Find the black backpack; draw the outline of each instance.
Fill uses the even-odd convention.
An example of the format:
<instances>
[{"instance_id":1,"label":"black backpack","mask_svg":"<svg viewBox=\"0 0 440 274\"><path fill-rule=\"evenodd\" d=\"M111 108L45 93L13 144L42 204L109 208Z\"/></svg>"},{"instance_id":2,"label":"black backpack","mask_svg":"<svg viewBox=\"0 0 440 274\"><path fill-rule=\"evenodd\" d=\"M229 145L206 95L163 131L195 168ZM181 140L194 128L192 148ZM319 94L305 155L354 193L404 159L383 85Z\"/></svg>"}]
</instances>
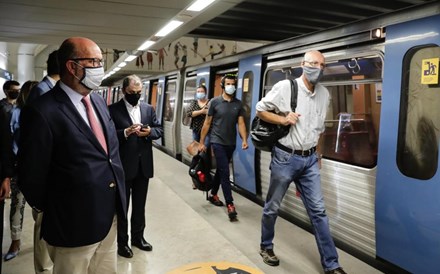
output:
<instances>
[{"instance_id":1,"label":"black backpack","mask_svg":"<svg viewBox=\"0 0 440 274\"><path fill-rule=\"evenodd\" d=\"M191 177L195 187L199 190L208 192L212 188L213 180L210 170L209 159L208 161L209 154L202 152L197 153L192 159L189 170L189 174Z\"/></svg>"}]
</instances>

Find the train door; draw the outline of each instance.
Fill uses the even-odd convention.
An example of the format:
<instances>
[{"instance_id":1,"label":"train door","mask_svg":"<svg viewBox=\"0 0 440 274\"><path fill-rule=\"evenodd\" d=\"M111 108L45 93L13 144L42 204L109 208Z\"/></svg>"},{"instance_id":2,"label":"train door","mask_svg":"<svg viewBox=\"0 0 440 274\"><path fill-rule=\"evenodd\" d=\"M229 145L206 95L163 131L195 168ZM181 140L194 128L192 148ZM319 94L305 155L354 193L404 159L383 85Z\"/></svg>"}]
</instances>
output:
<instances>
[{"instance_id":1,"label":"train door","mask_svg":"<svg viewBox=\"0 0 440 274\"><path fill-rule=\"evenodd\" d=\"M178 157L178 148L176 134L176 110L178 110L176 103L178 86L177 75L176 74L166 77L164 85L165 88L163 94L163 113L162 117L163 135L163 144L166 151L174 157Z\"/></svg>"},{"instance_id":2,"label":"train door","mask_svg":"<svg viewBox=\"0 0 440 274\"><path fill-rule=\"evenodd\" d=\"M245 111L245 117L244 117L247 133L249 133L251 118L255 116L255 106L259 99L260 83L262 56L259 55L240 60L239 65L237 96L242 101ZM242 141L238 133L237 136L237 147L233 156L234 183L240 187L256 195L257 192L255 174L255 149L249 137L248 142L249 147L246 151L241 149L241 143Z\"/></svg>"},{"instance_id":3,"label":"train door","mask_svg":"<svg viewBox=\"0 0 440 274\"><path fill-rule=\"evenodd\" d=\"M438 273L440 268L440 171L439 167L440 105L439 65L440 49L440 15L387 27L386 34L382 116L381 117L378 166L376 188L376 236L377 256L413 273Z\"/></svg>"},{"instance_id":4,"label":"train door","mask_svg":"<svg viewBox=\"0 0 440 274\"><path fill-rule=\"evenodd\" d=\"M196 86L197 81L196 72L191 72L186 74L183 85L182 106L182 111L181 115L182 119L181 125L180 136L182 147L182 161L189 164L191 161L193 156L187 152L186 147L193 141L192 134L192 129L190 129L191 117L187 116L188 107L189 107L191 103L195 98L197 84Z\"/></svg>"},{"instance_id":5,"label":"train door","mask_svg":"<svg viewBox=\"0 0 440 274\"><path fill-rule=\"evenodd\" d=\"M150 81L143 81L143 87L142 89L140 101L148 103L149 102L149 98L150 94L149 95L150 85Z\"/></svg>"},{"instance_id":6,"label":"train door","mask_svg":"<svg viewBox=\"0 0 440 274\"><path fill-rule=\"evenodd\" d=\"M163 127L163 113L162 108L164 99L163 97L165 81L165 77L162 77L157 80L156 79L153 83L151 94L151 104L155 110L157 119L162 125ZM164 145L163 144L163 137L152 141L160 146Z\"/></svg>"}]
</instances>

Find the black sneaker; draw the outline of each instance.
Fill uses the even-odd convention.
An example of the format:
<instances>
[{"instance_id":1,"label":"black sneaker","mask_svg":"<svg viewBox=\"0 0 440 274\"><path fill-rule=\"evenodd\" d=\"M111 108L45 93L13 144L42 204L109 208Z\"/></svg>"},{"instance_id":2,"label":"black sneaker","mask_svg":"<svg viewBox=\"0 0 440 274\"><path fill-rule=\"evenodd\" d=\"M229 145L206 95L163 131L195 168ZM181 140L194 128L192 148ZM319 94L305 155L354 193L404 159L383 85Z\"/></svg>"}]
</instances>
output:
<instances>
[{"instance_id":1,"label":"black sneaker","mask_svg":"<svg viewBox=\"0 0 440 274\"><path fill-rule=\"evenodd\" d=\"M232 220L236 219L237 213L234 205L232 204L228 204L227 206L227 210L229 218Z\"/></svg>"},{"instance_id":2,"label":"black sneaker","mask_svg":"<svg viewBox=\"0 0 440 274\"><path fill-rule=\"evenodd\" d=\"M222 201L219 199L218 195L212 195L208 197L208 199L210 202L216 206L222 206L224 205Z\"/></svg>"},{"instance_id":3,"label":"black sneaker","mask_svg":"<svg viewBox=\"0 0 440 274\"><path fill-rule=\"evenodd\" d=\"M259 252L263 259L264 263L265 263L271 266L278 266L279 264L279 260L275 254L274 253L273 249L260 248L260 252Z\"/></svg>"},{"instance_id":4,"label":"black sneaker","mask_svg":"<svg viewBox=\"0 0 440 274\"><path fill-rule=\"evenodd\" d=\"M326 271L325 274L348 274L340 267L337 268L329 271Z\"/></svg>"}]
</instances>

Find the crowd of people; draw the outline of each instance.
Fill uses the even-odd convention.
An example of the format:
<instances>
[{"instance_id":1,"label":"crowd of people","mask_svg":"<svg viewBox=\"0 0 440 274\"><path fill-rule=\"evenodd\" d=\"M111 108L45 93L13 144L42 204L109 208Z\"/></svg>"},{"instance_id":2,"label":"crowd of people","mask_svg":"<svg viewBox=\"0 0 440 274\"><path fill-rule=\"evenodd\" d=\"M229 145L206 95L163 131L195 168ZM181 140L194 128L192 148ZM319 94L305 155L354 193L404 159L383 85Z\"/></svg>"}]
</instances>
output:
<instances>
[{"instance_id":1,"label":"crowd of people","mask_svg":"<svg viewBox=\"0 0 440 274\"><path fill-rule=\"evenodd\" d=\"M26 202L32 207L34 221L34 267L36 273L117 273L117 255L128 258L133 257L132 246L149 253L154 248L145 238L145 209L150 178L154 176L152 141L162 137L163 129L152 106L141 101L142 81L137 75L130 75L123 79L122 90L124 98L108 107L103 98L91 91L99 87L104 75L102 56L99 46L89 38L73 37L65 40L48 58L48 74L41 82L27 81L22 86L16 81L7 81L3 87L6 97L0 101L0 212L3 220L5 198L11 195L10 225L11 245L4 257L5 262L19 256L24 209ZM290 111L290 81L279 81L257 105L257 114L261 119L275 124L290 125L290 133L275 144L272 153L270 185L262 216L260 254L267 265L276 266L280 263L274 252L275 223L281 202L291 182L295 183L311 220L323 268L326 274L344 274L330 232L320 184L320 170L319 137L324 129L324 118L329 102L329 92L319 82L325 66L324 56L319 51L308 51L302 63L303 73L298 79L298 106L296 112ZM226 74L221 80L222 94L209 100L206 86L197 86L196 95L187 112L192 121L193 139L199 142L199 151L208 152L212 150L216 163L216 170L208 201L219 208L226 205L226 212L231 221L237 220L237 211L232 194L229 165L236 147L237 128L242 141L241 149L248 149L248 134L244 120L245 112L242 102L235 96L237 85L236 75ZM218 195L221 186L225 204ZM131 200L131 216L127 215ZM3 225L0 233L3 240Z\"/></svg>"}]
</instances>

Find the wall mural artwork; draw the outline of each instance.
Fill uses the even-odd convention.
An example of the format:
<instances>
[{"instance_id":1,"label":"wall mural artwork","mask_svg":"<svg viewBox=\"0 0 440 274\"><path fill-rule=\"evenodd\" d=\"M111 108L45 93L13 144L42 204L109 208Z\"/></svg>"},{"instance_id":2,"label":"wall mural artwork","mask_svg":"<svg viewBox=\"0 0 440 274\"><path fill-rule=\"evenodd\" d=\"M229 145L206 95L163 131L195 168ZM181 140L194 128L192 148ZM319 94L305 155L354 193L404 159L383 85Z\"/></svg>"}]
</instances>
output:
<instances>
[{"instance_id":1,"label":"wall mural artwork","mask_svg":"<svg viewBox=\"0 0 440 274\"><path fill-rule=\"evenodd\" d=\"M184 37L172 42L163 48L156 50L152 50L146 51L137 57L135 61L129 63L125 69L134 70L138 70L144 72L164 72L199 64L212 60L220 58L264 45L261 43L237 42L238 41L223 40L207 39L191 37ZM113 63L126 51L118 49L106 50L113 53L113 58L105 58L107 62L107 68L110 68Z\"/></svg>"}]
</instances>

